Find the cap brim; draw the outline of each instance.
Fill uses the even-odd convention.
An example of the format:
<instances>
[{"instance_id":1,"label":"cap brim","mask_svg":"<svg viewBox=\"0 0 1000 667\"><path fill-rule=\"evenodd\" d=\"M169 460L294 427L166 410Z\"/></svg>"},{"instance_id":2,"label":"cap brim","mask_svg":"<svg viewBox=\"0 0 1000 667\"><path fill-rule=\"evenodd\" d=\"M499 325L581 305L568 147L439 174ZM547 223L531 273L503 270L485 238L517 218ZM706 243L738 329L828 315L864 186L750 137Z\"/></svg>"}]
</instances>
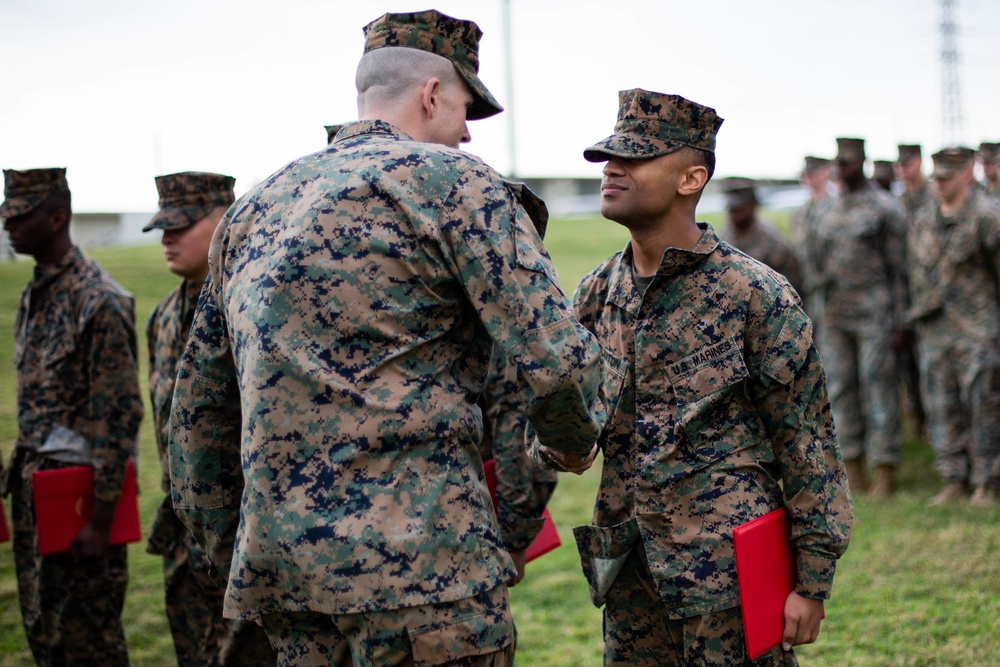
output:
<instances>
[{"instance_id":1,"label":"cap brim","mask_svg":"<svg viewBox=\"0 0 1000 667\"><path fill-rule=\"evenodd\" d=\"M473 103L467 113L467 120L478 120L490 117L501 113L504 109L489 91L475 72L453 63L456 69L470 88L474 98Z\"/></svg>"},{"instance_id":2,"label":"cap brim","mask_svg":"<svg viewBox=\"0 0 1000 667\"><path fill-rule=\"evenodd\" d=\"M195 206L160 209L147 225L143 227L142 231L147 232L154 229L167 230L183 229L190 226L208 214L203 207Z\"/></svg>"},{"instance_id":3,"label":"cap brim","mask_svg":"<svg viewBox=\"0 0 1000 667\"><path fill-rule=\"evenodd\" d=\"M45 199L48 195L42 196L21 196L6 198L0 206L0 218L7 219L13 218L30 212L39 206Z\"/></svg>"},{"instance_id":4,"label":"cap brim","mask_svg":"<svg viewBox=\"0 0 1000 667\"><path fill-rule=\"evenodd\" d=\"M584 150L583 155L588 162L602 162L614 157L629 159L644 159L656 157L674 152L683 147L683 143L657 139L653 139L645 135L633 135L622 133L617 133Z\"/></svg>"}]
</instances>

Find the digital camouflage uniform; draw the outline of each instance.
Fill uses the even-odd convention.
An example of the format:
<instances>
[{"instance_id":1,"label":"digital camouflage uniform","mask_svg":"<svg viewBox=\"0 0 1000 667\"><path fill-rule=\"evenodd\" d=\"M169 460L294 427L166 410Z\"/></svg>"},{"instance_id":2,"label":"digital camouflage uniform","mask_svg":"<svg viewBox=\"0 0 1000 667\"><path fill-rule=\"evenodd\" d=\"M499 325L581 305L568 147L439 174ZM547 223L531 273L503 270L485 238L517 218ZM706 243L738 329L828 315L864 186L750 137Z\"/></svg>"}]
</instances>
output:
<instances>
[{"instance_id":1,"label":"digital camouflage uniform","mask_svg":"<svg viewBox=\"0 0 1000 667\"><path fill-rule=\"evenodd\" d=\"M937 471L945 482L967 482L977 487L1000 485L1000 472L997 462L1000 451L1000 354L997 347L1000 336L1000 208L981 190L971 190L961 210L952 217L944 217L937 202L920 210L913 223L909 240L911 307L908 314L917 327L920 341L920 361L930 438L935 450ZM973 155L970 149L964 159L971 161Z\"/></svg>"},{"instance_id":2,"label":"digital camouflage uniform","mask_svg":"<svg viewBox=\"0 0 1000 667\"><path fill-rule=\"evenodd\" d=\"M605 664L746 664L731 529L784 505L790 512L798 572L796 592L817 599L829 598L837 559L847 547L853 516L819 355L812 343L810 323L785 278L719 240L709 224L699 223L703 235L692 250L668 248L644 294L633 279L631 244L584 278L573 297L576 316L602 342L605 372L603 397L611 415L599 440L605 458L593 525L574 530L594 603L605 604ZM698 147L714 147L714 131L721 122L712 111L679 97L624 90L615 135L584 153L593 162L607 154L644 155L633 147L644 140L643 131ZM795 664L793 654L776 649L756 664ZM692 651L683 655L660 655L666 644Z\"/></svg>"},{"instance_id":3,"label":"digital camouflage uniform","mask_svg":"<svg viewBox=\"0 0 1000 667\"><path fill-rule=\"evenodd\" d=\"M384 121L370 120L345 125L329 148L290 163L239 199L222 221L212 247L209 276L180 368L171 419L170 464L174 505L216 564L231 564L225 607L227 617L261 618L283 664L301 664L347 644L357 665L412 659L428 664L502 664L512 650L513 630L504 582L516 574L503 544L481 470L482 416L474 401L484 387L494 340L519 369L526 414L541 441L557 450L586 455L606 418L597 398L600 381L600 347L574 319L553 266L514 190L474 155L412 139ZM468 24L429 11L439 29ZM312 640L318 633L343 638L323 646ZM470 108L470 117L484 112L479 101ZM242 429L231 427L242 406Z\"/></svg>"},{"instance_id":4,"label":"digital camouflage uniform","mask_svg":"<svg viewBox=\"0 0 1000 667\"><path fill-rule=\"evenodd\" d=\"M159 303L149 317L146 330L149 360L149 383L155 433L163 473L162 486L167 493L154 518L146 551L163 557L166 614L169 622L178 664L215 667L226 665L275 665L276 656L261 627L251 621L232 621L223 617L225 578L212 570L210 561L191 533L175 514L171 503L167 448L169 417L178 363L185 346L196 306L203 284L202 280L185 280ZM142 231L184 229L209 215L215 207L230 205L233 201L233 178L219 174L185 172L156 177L160 210Z\"/></svg>"},{"instance_id":5,"label":"digital camouflage uniform","mask_svg":"<svg viewBox=\"0 0 1000 667\"><path fill-rule=\"evenodd\" d=\"M901 209L893 196L880 188L867 184L858 192L842 192L835 197L829 211L820 221L817 237L822 252L817 270L824 294L823 327L819 347L822 351L842 454L845 460L854 461L865 455L870 465L897 467L900 462L901 431L899 425L898 372L892 341L894 333L902 326L902 313L907 302L905 268L906 223Z\"/></svg>"},{"instance_id":6,"label":"digital camouflage uniform","mask_svg":"<svg viewBox=\"0 0 1000 667\"><path fill-rule=\"evenodd\" d=\"M3 493L12 495L13 547L23 625L35 662L42 667L59 665L108 666L129 664L121 616L128 580L126 545L110 546L105 558L74 558L68 553L39 556L31 483L33 471L74 466L41 455L37 452L57 426L82 436L90 445L94 477L94 500L113 504L119 498L127 462L136 453L136 438L143 411L139 386L133 297L75 246L55 265L36 265L33 277L22 293L16 314L14 359L17 375L18 439L8 468ZM32 211L57 187L66 187L64 173L44 184L44 172L64 172L59 170L6 171L6 199L0 210L0 217L13 217Z\"/></svg>"}]
</instances>

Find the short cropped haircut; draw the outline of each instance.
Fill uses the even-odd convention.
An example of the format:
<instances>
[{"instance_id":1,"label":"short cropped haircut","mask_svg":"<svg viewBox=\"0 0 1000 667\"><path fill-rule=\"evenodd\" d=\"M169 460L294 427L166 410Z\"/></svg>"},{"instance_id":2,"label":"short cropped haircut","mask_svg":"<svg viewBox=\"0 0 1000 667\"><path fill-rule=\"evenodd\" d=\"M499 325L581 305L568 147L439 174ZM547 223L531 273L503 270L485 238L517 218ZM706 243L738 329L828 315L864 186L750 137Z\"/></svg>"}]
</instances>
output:
<instances>
[{"instance_id":1,"label":"short cropped haircut","mask_svg":"<svg viewBox=\"0 0 1000 667\"><path fill-rule=\"evenodd\" d=\"M684 146L681 150L688 154L695 165L701 166L705 167L708 173L708 179L705 184L713 177L716 164L716 158L714 152L706 151L702 149L695 148L688 146Z\"/></svg>"},{"instance_id":2,"label":"short cropped haircut","mask_svg":"<svg viewBox=\"0 0 1000 667\"><path fill-rule=\"evenodd\" d=\"M395 97L416 86L421 85L431 78L436 77L446 86L461 81L460 77L452 62L441 56L422 50L406 47L383 47L364 54L359 63L356 74L356 86L359 98L363 96L388 103Z\"/></svg>"}]
</instances>

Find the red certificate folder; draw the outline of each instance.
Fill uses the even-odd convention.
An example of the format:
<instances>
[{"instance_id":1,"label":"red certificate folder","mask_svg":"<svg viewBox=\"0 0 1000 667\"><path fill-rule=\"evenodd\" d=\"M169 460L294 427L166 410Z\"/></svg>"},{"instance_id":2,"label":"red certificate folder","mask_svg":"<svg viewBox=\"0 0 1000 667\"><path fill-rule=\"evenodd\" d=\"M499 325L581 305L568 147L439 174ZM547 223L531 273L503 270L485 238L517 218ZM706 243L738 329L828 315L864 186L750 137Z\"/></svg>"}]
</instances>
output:
<instances>
[{"instance_id":1,"label":"red certificate folder","mask_svg":"<svg viewBox=\"0 0 1000 667\"><path fill-rule=\"evenodd\" d=\"M787 597L794 589L796 577L796 565L790 542L790 524L787 511L782 507L733 529L737 575L748 657L753 660L781 643L784 629L784 608Z\"/></svg>"},{"instance_id":2,"label":"red certificate folder","mask_svg":"<svg viewBox=\"0 0 1000 667\"><path fill-rule=\"evenodd\" d=\"M5 542L10 540L10 536L3 505L2 499L0 499L0 543Z\"/></svg>"},{"instance_id":3,"label":"red certificate folder","mask_svg":"<svg viewBox=\"0 0 1000 667\"><path fill-rule=\"evenodd\" d=\"M526 551L526 562L529 562L561 546L561 541L554 523L547 509L545 509L542 516L544 523L541 530ZM498 505L497 488L496 463L494 459L488 459L484 464L485 477L495 511Z\"/></svg>"},{"instance_id":4,"label":"red certificate folder","mask_svg":"<svg viewBox=\"0 0 1000 667\"><path fill-rule=\"evenodd\" d=\"M93 468L89 466L76 466L63 469L36 471L32 475L39 550L42 556L68 551L74 538L89 521L93 510ZM116 545L139 541L141 537L138 508L136 479L134 465L130 459L127 466L121 494L116 504L111 528L110 543Z\"/></svg>"}]
</instances>

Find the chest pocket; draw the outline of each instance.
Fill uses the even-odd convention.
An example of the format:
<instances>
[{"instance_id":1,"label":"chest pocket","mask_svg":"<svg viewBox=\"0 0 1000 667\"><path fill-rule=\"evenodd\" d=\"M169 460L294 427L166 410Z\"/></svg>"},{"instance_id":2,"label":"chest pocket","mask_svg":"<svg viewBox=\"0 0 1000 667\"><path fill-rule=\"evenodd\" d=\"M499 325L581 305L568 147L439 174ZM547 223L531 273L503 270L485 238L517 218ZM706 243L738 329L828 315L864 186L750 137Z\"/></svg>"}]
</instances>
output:
<instances>
[{"instance_id":1,"label":"chest pocket","mask_svg":"<svg viewBox=\"0 0 1000 667\"><path fill-rule=\"evenodd\" d=\"M701 350L667 367L667 377L673 389L676 409L675 431L682 442L686 441L693 458L713 462L739 446L743 439L740 435L740 426L746 419L746 381L749 375L740 347L732 337Z\"/></svg>"},{"instance_id":2,"label":"chest pocket","mask_svg":"<svg viewBox=\"0 0 1000 667\"><path fill-rule=\"evenodd\" d=\"M64 335L46 347L46 350L42 358L42 364L44 368L51 369L57 366L64 360L73 353L76 347L76 342L73 335Z\"/></svg>"}]
</instances>

